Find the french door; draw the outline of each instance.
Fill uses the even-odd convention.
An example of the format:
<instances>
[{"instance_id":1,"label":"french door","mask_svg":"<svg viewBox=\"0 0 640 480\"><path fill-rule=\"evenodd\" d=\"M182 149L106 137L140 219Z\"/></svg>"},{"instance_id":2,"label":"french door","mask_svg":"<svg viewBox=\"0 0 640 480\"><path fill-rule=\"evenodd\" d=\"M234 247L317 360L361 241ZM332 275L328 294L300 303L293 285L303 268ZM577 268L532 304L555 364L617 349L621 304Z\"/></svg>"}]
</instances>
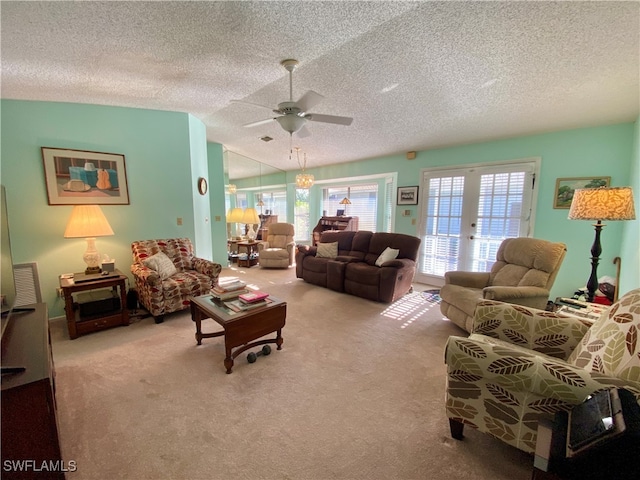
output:
<instances>
[{"instance_id":1,"label":"french door","mask_svg":"<svg viewBox=\"0 0 640 480\"><path fill-rule=\"evenodd\" d=\"M504 238L529 236L532 228L532 207L534 198L536 161L518 163L467 167L443 170L427 170L423 172L421 187L421 201L419 231L422 240L416 281L433 285L443 285L445 272L454 270L477 271L489 271L495 260L497 249Z\"/></svg>"}]
</instances>

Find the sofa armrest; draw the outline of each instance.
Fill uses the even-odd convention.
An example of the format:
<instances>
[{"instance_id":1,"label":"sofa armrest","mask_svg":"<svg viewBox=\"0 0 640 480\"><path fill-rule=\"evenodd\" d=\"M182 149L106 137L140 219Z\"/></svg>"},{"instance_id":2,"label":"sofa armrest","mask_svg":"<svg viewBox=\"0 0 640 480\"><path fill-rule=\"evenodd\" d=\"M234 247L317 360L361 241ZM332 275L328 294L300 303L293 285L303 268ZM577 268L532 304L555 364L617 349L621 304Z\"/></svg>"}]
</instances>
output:
<instances>
[{"instance_id":1,"label":"sofa armrest","mask_svg":"<svg viewBox=\"0 0 640 480\"><path fill-rule=\"evenodd\" d=\"M156 271L149 268L140 263L135 263L131 265L131 271L134 276L135 277L145 283L153 286L158 285L161 281L160 275Z\"/></svg>"},{"instance_id":2,"label":"sofa armrest","mask_svg":"<svg viewBox=\"0 0 640 480\"><path fill-rule=\"evenodd\" d=\"M221 265L206 259L196 257L192 257L192 266L197 272L208 276L214 280L214 285L217 285L217 280L221 271Z\"/></svg>"},{"instance_id":3,"label":"sofa armrest","mask_svg":"<svg viewBox=\"0 0 640 480\"><path fill-rule=\"evenodd\" d=\"M595 392L606 388L617 387L627 388L638 397L640 393L623 380L613 377L585 370L557 359L516 347L510 347L499 341L480 335L473 335L468 338L458 337L450 337L447 343L445 355L449 378L463 382L471 376L481 378L484 382L503 388L507 391L529 392L546 399L554 399L557 404L576 405L583 402L587 397Z\"/></svg>"},{"instance_id":4,"label":"sofa armrest","mask_svg":"<svg viewBox=\"0 0 640 480\"><path fill-rule=\"evenodd\" d=\"M549 297L549 290L540 287L528 286L488 286L483 289L483 295L486 300L494 300L507 302L518 301L516 303L523 304L520 302L529 300L538 303L546 304Z\"/></svg>"},{"instance_id":5,"label":"sofa armrest","mask_svg":"<svg viewBox=\"0 0 640 480\"><path fill-rule=\"evenodd\" d=\"M412 268L415 266L415 262L413 260L407 259L394 259L389 261L385 262L381 265L381 268L388 267L397 268L401 268L408 267Z\"/></svg>"},{"instance_id":6,"label":"sofa armrest","mask_svg":"<svg viewBox=\"0 0 640 480\"><path fill-rule=\"evenodd\" d=\"M315 256L317 251L317 247L313 246L305 245L297 245L297 253L303 256L312 255L310 256Z\"/></svg>"},{"instance_id":7,"label":"sofa armrest","mask_svg":"<svg viewBox=\"0 0 640 480\"><path fill-rule=\"evenodd\" d=\"M464 287L471 288L481 289L488 285L490 277L490 272L476 272L454 271L445 272L444 280L448 284L452 284Z\"/></svg>"},{"instance_id":8,"label":"sofa armrest","mask_svg":"<svg viewBox=\"0 0 640 480\"><path fill-rule=\"evenodd\" d=\"M501 302L485 300L480 302L476 308L472 326L472 333L487 336L554 357L566 360L580 342L591 326L591 322L587 320L528 307Z\"/></svg>"},{"instance_id":9,"label":"sofa armrest","mask_svg":"<svg viewBox=\"0 0 640 480\"><path fill-rule=\"evenodd\" d=\"M258 253L262 252L261 251L269 248L269 242L267 241L263 241L259 243L258 244Z\"/></svg>"}]
</instances>

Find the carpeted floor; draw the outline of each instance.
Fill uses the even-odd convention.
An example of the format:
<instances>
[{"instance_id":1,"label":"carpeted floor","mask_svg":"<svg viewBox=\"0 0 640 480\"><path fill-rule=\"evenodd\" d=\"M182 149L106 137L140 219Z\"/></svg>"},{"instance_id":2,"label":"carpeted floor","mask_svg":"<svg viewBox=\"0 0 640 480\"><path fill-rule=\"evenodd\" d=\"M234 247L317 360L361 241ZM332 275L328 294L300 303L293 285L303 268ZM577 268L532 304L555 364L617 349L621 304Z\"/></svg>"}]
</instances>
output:
<instances>
[{"instance_id":1,"label":"carpeted floor","mask_svg":"<svg viewBox=\"0 0 640 480\"><path fill-rule=\"evenodd\" d=\"M167 316L164 323L156 326L149 317L129 325L69 340L63 321L54 321L52 331L60 431L64 460L75 460L78 468L68 479L299 479L303 480L354 479L529 479L533 458L484 434L466 428L464 441L451 440L444 410L445 366L443 362L444 343L449 335L464 335L463 331L441 317L438 304L422 295L425 285L416 285L415 292L391 305L372 302L304 283L295 277L295 271L254 269L223 269L223 276L236 276L289 302L283 348L249 365L244 354L237 358L233 373L227 376L223 365L224 351L222 339L206 339L197 347L194 338L195 327L187 311ZM211 321L202 324L210 331L218 326Z\"/></svg>"},{"instance_id":2,"label":"carpeted floor","mask_svg":"<svg viewBox=\"0 0 640 480\"><path fill-rule=\"evenodd\" d=\"M427 289L429 290L424 290L422 293L423 297L428 301L435 303L440 303L441 299L440 294L439 296L440 289Z\"/></svg>"}]
</instances>

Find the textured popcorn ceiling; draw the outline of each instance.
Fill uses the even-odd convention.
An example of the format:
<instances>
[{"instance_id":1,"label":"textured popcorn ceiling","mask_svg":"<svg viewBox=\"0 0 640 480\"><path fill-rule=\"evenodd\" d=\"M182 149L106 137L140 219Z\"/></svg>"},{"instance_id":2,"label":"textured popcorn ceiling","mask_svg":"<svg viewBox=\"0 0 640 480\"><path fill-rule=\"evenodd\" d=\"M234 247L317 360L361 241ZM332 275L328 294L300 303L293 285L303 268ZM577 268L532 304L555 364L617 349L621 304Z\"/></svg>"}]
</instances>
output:
<instances>
[{"instance_id":1,"label":"textured popcorn ceiling","mask_svg":"<svg viewBox=\"0 0 640 480\"><path fill-rule=\"evenodd\" d=\"M289 160L289 135L276 122L249 129L241 125L272 116L267 109L229 102L235 99L274 107L289 97L288 74L278 62L293 57L301 62L293 77L294 100L310 89L326 97L312 112L354 117L351 127L308 122L310 137L293 140L308 154L308 167L542 132L631 121L639 114L640 3L634 2L277 2L0 2L1 25L2 98L100 104L188 112L205 122L208 140L221 143L231 151L285 170L298 169L297 162ZM266 135L275 139L267 144L259 139Z\"/></svg>"}]
</instances>

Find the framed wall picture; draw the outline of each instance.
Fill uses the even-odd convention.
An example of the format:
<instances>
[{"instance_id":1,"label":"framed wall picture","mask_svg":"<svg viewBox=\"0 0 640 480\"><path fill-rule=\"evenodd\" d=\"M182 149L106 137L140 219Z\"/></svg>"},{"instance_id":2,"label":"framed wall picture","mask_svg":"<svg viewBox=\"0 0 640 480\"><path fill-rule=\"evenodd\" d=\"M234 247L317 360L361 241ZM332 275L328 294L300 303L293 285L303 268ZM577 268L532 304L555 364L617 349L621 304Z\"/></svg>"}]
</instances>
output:
<instances>
[{"instance_id":1,"label":"framed wall picture","mask_svg":"<svg viewBox=\"0 0 640 480\"><path fill-rule=\"evenodd\" d=\"M605 176L598 177L586 177L558 178L556 182L553 209L569 209L573 198L574 190L581 188L589 188L608 187L610 184L611 177Z\"/></svg>"},{"instance_id":2,"label":"framed wall picture","mask_svg":"<svg viewBox=\"0 0 640 480\"><path fill-rule=\"evenodd\" d=\"M42 153L49 205L81 205L85 204L108 205L118 205L129 204L129 198L124 155L98 152L42 147Z\"/></svg>"},{"instance_id":3,"label":"framed wall picture","mask_svg":"<svg viewBox=\"0 0 640 480\"><path fill-rule=\"evenodd\" d=\"M397 205L417 205L418 201L418 186L409 186L407 187L398 187L397 192Z\"/></svg>"}]
</instances>

